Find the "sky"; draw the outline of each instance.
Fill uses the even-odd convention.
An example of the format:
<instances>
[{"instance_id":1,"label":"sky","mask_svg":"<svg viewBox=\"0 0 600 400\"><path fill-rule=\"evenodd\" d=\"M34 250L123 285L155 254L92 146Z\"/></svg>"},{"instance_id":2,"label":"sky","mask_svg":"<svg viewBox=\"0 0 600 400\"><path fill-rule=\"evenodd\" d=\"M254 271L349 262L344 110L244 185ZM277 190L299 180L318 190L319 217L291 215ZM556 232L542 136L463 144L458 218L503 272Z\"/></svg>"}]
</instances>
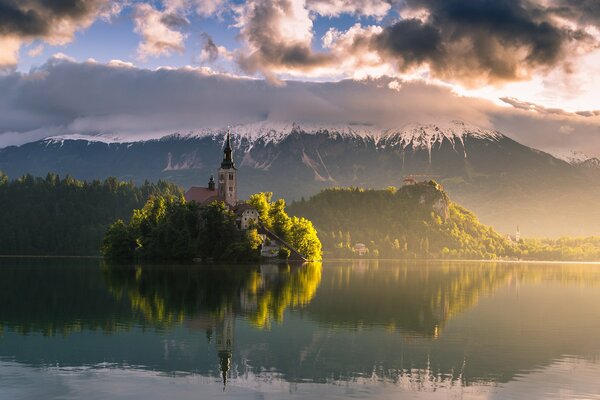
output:
<instances>
[{"instance_id":1,"label":"sky","mask_svg":"<svg viewBox=\"0 0 600 400\"><path fill-rule=\"evenodd\" d=\"M600 2L596 0L141 0L0 0L0 148L59 134L102 134L136 138L239 123L281 119L316 122L361 123L390 127L415 122L456 119L499 130L528 145L556 153L574 150L600 157Z\"/></svg>"}]
</instances>

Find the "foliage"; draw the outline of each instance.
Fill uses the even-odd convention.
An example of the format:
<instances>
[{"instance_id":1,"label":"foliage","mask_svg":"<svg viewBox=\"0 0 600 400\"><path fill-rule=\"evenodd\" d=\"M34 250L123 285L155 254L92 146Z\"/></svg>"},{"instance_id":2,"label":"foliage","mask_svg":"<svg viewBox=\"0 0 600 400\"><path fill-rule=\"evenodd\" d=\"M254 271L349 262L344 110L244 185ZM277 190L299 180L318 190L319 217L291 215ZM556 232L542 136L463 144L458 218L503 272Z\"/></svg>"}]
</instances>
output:
<instances>
[{"instance_id":1,"label":"foliage","mask_svg":"<svg viewBox=\"0 0 600 400\"><path fill-rule=\"evenodd\" d=\"M305 257L310 260L317 260L321 258L322 250L322 246L316 231L311 221L305 218L291 217L287 214L285 201L281 199L273 201L271 192L262 192L250 196L248 203L255 207L259 213L259 220L265 227L287 242L295 249Z\"/></svg>"},{"instance_id":2,"label":"foliage","mask_svg":"<svg viewBox=\"0 0 600 400\"><path fill-rule=\"evenodd\" d=\"M539 260L589 261L596 261L600 260L600 236L593 236L591 237L564 237L556 239L525 239L518 244L517 249L520 258L524 259Z\"/></svg>"},{"instance_id":3,"label":"foliage","mask_svg":"<svg viewBox=\"0 0 600 400\"><path fill-rule=\"evenodd\" d=\"M289 249L285 247L281 247L279 250L278 254L278 258L283 260L287 260L290 256L291 253Z\"/></svg>"},{"instance_id":4,"label":"foliage","mask_svg":"<svg viewBox=\"0 0 600 400\"><path fill-rule=\"evenodd\" d=\"M358 188L337 188L325 190L308 200L295 203L290 206L290 210L297 215L303 215L316 223L326 251L335 256L354 256L354 248L357 243L365 243L371 257L392 258L438 257L443 258L488 259L514 256L514 247L508 239L478 221L474 214L450 201L447 195L436 181L430 181L403 187L399 189L391 188L384 190L366 190Z\"/></svg>"},{"instance_id":5,"label":"foliage","mask_svg":"<svg viewBox=\"0 0 600 400\"><path fill-rule=\"evenodd\" d=\"M237 228L235 216L223 202L214 202L204 207L199 206L196 202L186 202L182 196L153 196L146 203L143 208L134 210L128 226L118 221L110 227L106 234L103 246L103 253L106 258L117 260L125 260L129 259L190 261L197 257L204 260L245 262L257 259L260 239L255 229L244 232Z\"/></svg>"},{"instance_id":6,"label":"foliage","mask_svg":"<svg viewBox=\"0 0 600 400\"><path fill-rule=\"evenodd\" d=\"M61 178L55 174L49 174L44 178L35 178L29 174L12 181L0 172L0 243L0 255L98 255L103 235L113 221L126 219L133 209L141 207L150 195L180 195L180 189L175 185L165 182L152 183L146 182L139 187L130 182L122 182L112 177L102 181L96 180L89 182L77 180L68 176ZM122 228L117 225L111 229L111 234L123 234ZM115 248L110 251L123 251Z\"/></svg>"}]
</instances>

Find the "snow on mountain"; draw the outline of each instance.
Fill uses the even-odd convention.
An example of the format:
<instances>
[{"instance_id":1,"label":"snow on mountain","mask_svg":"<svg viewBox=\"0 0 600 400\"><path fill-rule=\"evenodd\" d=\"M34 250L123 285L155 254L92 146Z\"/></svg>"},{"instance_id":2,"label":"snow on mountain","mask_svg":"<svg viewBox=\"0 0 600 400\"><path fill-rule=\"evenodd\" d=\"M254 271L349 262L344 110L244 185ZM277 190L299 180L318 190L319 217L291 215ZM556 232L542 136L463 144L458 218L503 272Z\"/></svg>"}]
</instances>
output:
<instances>
[{"instance_id":1,"label":"snow on mountain","mask_svg":"<svg viewBox=\"0 0 600 400\"><path fill-rule=\"evenodd\" d=\"M467 124L461 121L451 121L447 123L423 124L409 124L398 130L387 130L383 136L383 141L382 146L398 146L404 149L410 147L413 149L427 149L430 153L433 146L441 144L444 139L448 140L456 150L457 141L464 145L464 138L469 137L479 139L484 139L496 141L503 135L496 131L484 129L476 126Z\"/></svg>"},{"instance_id":2,"label":"snow on mountain","mask_svg":"<svg viewBox=\"0 0 600 400\"><path fill-rule=\"evenodd\" d=\"M567 150L563 152L552 152L555 157L567 162L570 164L575 165L581 164L592 158L586 154L580 151L571 150Z\"/></svg>"},{"instance_id":3,"label":"snow on mountain","mask_svg":"<svg viewBox=\"0 0 600 400\"><path fill-rule=\"evenodd\" d=\"M323 124L299 122L271 121L261 121L253 123L217 128L203 128L185 133L177 133L166 135L158 135L154 137L134 138L121 137L116 135L84 135L78 134L55 136L45 139L45 143L62 143L66 140L85 140L89 142L99 142L108 144L117 143L131 143L139 141L158 140L167 140L173 138L190 138L213 137L218 140L224 141L224 136L229 128L232 133L232 138L237 147L241 147L242 141L249 150L257 143L266 144L277 144L294 132L308 134L327 134L333 137L368 139L373 141L379 148L394 147L431 150L433 146L441 144L444 139L448 140L453 147L459 142L463 144L466 137L480 139L497 140L503 136L499 132L485 129L459 121L455 121L425 124L412 123L399 128L383 128L370 125L350 124Z\"/></svg>"}]
</instances>

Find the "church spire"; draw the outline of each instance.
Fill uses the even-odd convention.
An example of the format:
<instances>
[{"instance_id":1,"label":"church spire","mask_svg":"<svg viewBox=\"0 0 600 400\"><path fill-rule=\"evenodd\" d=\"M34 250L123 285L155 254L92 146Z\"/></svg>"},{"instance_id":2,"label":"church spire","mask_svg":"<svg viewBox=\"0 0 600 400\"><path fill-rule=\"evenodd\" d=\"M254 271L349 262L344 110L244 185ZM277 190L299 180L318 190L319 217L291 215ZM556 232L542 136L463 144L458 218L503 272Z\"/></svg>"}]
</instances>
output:
<instances>
[{"instance_id":1,"label":"church spire","mask_svg":"<svg viewBox=\"0 0 600 400\"><path fill-rule=\"evenodd\" d=\"M223 160L221 164L221 168L226 169L235 169L235 165L233 159L232 153L233 151L231 146L230 133L230 129L228 128L226 140L224 150L223 148L224 156Z\"/></svg>"}]
</instances>

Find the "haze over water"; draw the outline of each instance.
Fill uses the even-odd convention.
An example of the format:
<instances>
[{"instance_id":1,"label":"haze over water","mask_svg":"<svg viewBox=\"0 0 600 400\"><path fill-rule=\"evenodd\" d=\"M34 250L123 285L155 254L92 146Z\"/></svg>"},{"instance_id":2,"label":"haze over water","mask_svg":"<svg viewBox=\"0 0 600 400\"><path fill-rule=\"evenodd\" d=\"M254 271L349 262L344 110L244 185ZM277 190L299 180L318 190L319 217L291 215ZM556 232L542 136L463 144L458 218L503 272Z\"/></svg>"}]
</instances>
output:
<instances>
[{"instance_id":1,"label":"haze over water","mask_svg":"<svg viewBox=\"0 0 600 400\"><path fill-rule=\"evenodd\" d=\"M252 268L229 266L109 266L97 260L0 259L0 398L20 399L41 398L135 399L184 398L399 398L539 398L600 398L600 265L523 263L336 261L299 267L264 265Z\"/></svg>"}]
</instances>

